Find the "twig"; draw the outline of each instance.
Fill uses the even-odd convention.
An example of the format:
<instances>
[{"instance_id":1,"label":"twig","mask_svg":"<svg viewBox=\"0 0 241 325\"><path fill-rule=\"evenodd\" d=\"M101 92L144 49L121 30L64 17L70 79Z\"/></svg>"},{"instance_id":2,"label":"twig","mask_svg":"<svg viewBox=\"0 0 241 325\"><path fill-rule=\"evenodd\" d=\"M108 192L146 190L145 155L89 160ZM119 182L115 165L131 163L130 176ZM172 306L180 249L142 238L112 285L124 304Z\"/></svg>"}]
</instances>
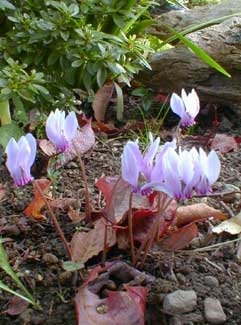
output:
<instances>
[{"instance_id":1,"label":"twig","mask_svg":"<svg viewBox=\"0 0 241 325\"><path fill-rule=\"evenodd\" d=\"M234 213L232 211L226 204L224 201L221 201L219 202L220 204L225 210L229 215L231 218L234 217Z\"/></svg>"},{"instance_id":2,"label":"twig","mask_svg":"<svg viewBox=\"0 0 241 325\"><path fill-rule=\"evenodd\" d=\"M64 244L65 249L68 256L70 260L72 260L72 256L69 244L66 239L57 219L49 203L44 194L44 193L37 182L38 181L33 181L34 186L37 188L46 206L49 211L50 215L55 227L57 232Z\"/></svg>"}]
</instances>

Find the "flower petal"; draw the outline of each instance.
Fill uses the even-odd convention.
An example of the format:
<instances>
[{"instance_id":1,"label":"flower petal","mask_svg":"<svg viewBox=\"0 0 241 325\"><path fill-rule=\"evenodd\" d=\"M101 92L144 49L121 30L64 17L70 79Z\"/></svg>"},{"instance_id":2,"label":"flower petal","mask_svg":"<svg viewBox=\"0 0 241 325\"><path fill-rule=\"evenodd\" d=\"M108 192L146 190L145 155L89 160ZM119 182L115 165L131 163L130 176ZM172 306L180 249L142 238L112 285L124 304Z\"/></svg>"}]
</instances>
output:
<instances>
[{"instance_id":1,"label":"flower petal","mask_svg":"<svg viewBox=\"0 0 241 325\"><path fill-rule=\"evenodd\" d=\"M218 156L214 150L213 150L209 153L208 158L207 176L210 185L212 185L218 178L220 173L221 167L220 161L218 157Z\"/></svg>"},{"instance_id":2,"label":"flower petal","mask_svg":"<svg viewBox=\"0 0 241 325\"><path fill-rule=\"evenodd\" d=\"M124 148L124 151L122 157L122 162L121 160L122 166L122 178L126 181L133 186L134 189L137 189L138 185L139 172L138 163L136 159L135 153L133 151L130 145L127 144Z\"/></svg>"},{"instance_id":3,"label":"flower petal","mask_svg":"<svg viewBox=\"0 0 241 325\"><path fill-rule=\"evenodd\" d=\"M70 112L66 118L64 124L64 134L67 140L71 142L75 136L77 131L78 126L78 122L76 116L77 115L73 112Z\"/></svg>"},{"instance_id":4,"label":"flower petal","mask_svg":"<svg viewBox=\"0 0 241 325\"><path fill-rule=\"evenodd\" d=\"M181 118L182 118L184 113L185 113L185 106L181 97L180 97L175 93L173 93L170 100L170 106L173 112L179 116Z\"/></svg>"}]
</instances>

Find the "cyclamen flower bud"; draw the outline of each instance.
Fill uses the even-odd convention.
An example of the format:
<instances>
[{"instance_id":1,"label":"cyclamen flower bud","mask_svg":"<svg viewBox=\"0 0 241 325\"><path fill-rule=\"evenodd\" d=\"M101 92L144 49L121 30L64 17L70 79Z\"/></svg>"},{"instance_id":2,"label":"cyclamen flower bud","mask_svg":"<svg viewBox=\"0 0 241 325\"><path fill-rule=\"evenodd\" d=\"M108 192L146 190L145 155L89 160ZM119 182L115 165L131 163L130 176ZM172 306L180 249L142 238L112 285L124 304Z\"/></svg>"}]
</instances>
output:
<instances>
[{"instance_id":1,"label":"cyclamen flower bud","mask_svg":"<svg viewBox=\"0 0 241 325\"><path fill-rule=\"evenodd\" d=\"M76 116L74 112L70 112L66 118L66 115L64 111L60 112L57 108L55 112L51 112L46 122L46 132L47 136L52 143L56 146L57 152L63 152L68 149L71 145L71 142L75 136L77 131L78 126L78 122Z\"/></svg>"},{"instance_id":2,"label":"cyclamen flower bud","mask_svg":"<svg viewBox=\"0 0 241 325\"><path fill-rule=\"evenodd\" d=\"M14 180L16 186L23 186L33 180L30 171L32 165L33 165L36 155L37 144L36 140L31 133L21 137L17 143L14 138L11 138L7 145L6 150L7 158L6 165L11 175Z\"/></svg>"},{"instance_id":3,"label":"cyclamen flower bud","mask_svg":"<svg viewBox=\"0 0 241 325\"><path fill-rule=\"evenodd\" d=\"M175 93L172 94L170 101L170 105L173 112L178 115L181 119L180 124L184 127L188 127L194 124L195 124L195 118L199 112L200 108L200 104L199 99L194 89L187 95L184 89L182 89L181 93L181 97L179 96Z\"/></svg>"}]
</instances>

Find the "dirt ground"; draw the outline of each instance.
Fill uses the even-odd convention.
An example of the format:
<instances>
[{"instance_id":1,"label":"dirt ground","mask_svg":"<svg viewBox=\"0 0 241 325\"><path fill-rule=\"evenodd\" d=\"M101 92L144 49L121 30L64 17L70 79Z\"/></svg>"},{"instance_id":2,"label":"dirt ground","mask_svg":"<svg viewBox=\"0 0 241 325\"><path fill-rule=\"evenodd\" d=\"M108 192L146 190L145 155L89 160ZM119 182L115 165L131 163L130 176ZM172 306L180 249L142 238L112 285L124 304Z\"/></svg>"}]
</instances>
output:
<instances>
[{"instance_id":1,"label":"dirt ground","mask_svg":"<svg viewBox=\"0 0 241 325\"><path fill-rule=\"evenodd\" d=\"M227 318L226 324L233 325L241 324L241 261L237 259L237 249L240 242L224 243L238 237L226 234L218 235L211 235L212 222L208 220L198 225L200 233L199 238L184 250L169 254L165 254L155 246L149 255L144 266L144 270L155 277L148 294L146 318L146 323L152 325L159 324L209 324L204 318L204 299L208 297L219 299ZM11 295L0 289L0 324L76 324L76 319L73 301L77 288L81 284L80 280L73 284L72 274L63 270L61 261L66 260L64 248L46 212L46 221L38 222L24 216L23 211L32 198L32 189L31 184L21 190L15 188L6 170L2 166L0 181L8 191L0 207L0 233L5 239L4 246L10 262L16 272L20 275L21 279L40 303L43 311L36 311L30 307L18 316L10 316L4 313ZM95 179L103 175L114 175L120 172L120 157L125 139L113 138L109 139L100 135L97 139L95 148L83 157L90 186L90 193L93 200L93 206L98 207L98 192L94 184ZM84 199L81 174L77 162L73 160L62 170L54 188L55 197L72 198L76 199L74 206L76 210L84 210ZM163 312L163 300L165 295L178 289L193 290L197 293L197 307L191 312L181 315L168 315ZM226 184L231 184L241 190L241 151L220 154L222 165L221 175L214 188L222 190ZM240 210L240 200L236 195L225 202L220 198L202 198L184 202L188 204L195 202L207 202L210 206L220 209L229 216L237 214ZM71 223L66 211L62 210L56 210L60 222L65 235L69 240L78 225ZM0 279L5 283L15 287L8 277L0 270ZM208 276L214 277L216 281L212 286L208 281ZM228 132L237 134L241 131L229 128ZM215 243L221 245L212 247ZM94 264L96 260L89 262Z\"/></svg>"}]
</instances>

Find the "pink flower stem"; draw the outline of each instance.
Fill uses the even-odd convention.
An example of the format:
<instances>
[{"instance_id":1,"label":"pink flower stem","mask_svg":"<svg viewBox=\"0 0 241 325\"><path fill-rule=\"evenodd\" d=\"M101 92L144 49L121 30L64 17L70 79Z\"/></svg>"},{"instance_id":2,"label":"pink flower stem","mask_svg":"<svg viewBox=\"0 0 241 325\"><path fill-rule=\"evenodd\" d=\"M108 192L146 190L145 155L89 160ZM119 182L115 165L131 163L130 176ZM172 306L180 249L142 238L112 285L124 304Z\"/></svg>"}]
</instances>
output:
<instances>
[{"instance_id":1,"label":"pink flower stem","mask_svg":"<svg viewBox=\"0 0 241 325\"><path fill-rule=\"evenodd\" d=\"M136 260L135 255L134 241L133 232L133 221L132 206L133 192L131 192L129 199L129 203L128 218L128 222L129 238L130 242L131 254L132 263L134 264L135 260Z\"/></svg>"},{"instance_id":2,"label":"pink flower stem","mask_svg":"<svg viewBox=\"0 0 241 325\"><path fill-rule=\"evenodd\" d=\"M91 223L91 209L90 198L89 191L88 182L86 174L85 167L80 155L78 153L77 155L80 167L82 174L84 184L85 192L85 209L86 221L89 223ZM78 152L75 146L74 145L76 153Z\"/></svg>"},{"instance_id":3,"label":"pink flower stem","mask_svg":"<svg viewBox=\"0 0 241 325\"><path fill-rule=\"evenodd\" d=\"M71 261L72 259L72 254L70 249L69 244L66 239L57 219L48 201L45 196L44 192L43 191L40 187L36 181L33 181L34 186L37 188L47 208L49 212L53 223L55 227L57 232L64 244L65 249L68 256Z\"/></svg>"}]
</instances>

